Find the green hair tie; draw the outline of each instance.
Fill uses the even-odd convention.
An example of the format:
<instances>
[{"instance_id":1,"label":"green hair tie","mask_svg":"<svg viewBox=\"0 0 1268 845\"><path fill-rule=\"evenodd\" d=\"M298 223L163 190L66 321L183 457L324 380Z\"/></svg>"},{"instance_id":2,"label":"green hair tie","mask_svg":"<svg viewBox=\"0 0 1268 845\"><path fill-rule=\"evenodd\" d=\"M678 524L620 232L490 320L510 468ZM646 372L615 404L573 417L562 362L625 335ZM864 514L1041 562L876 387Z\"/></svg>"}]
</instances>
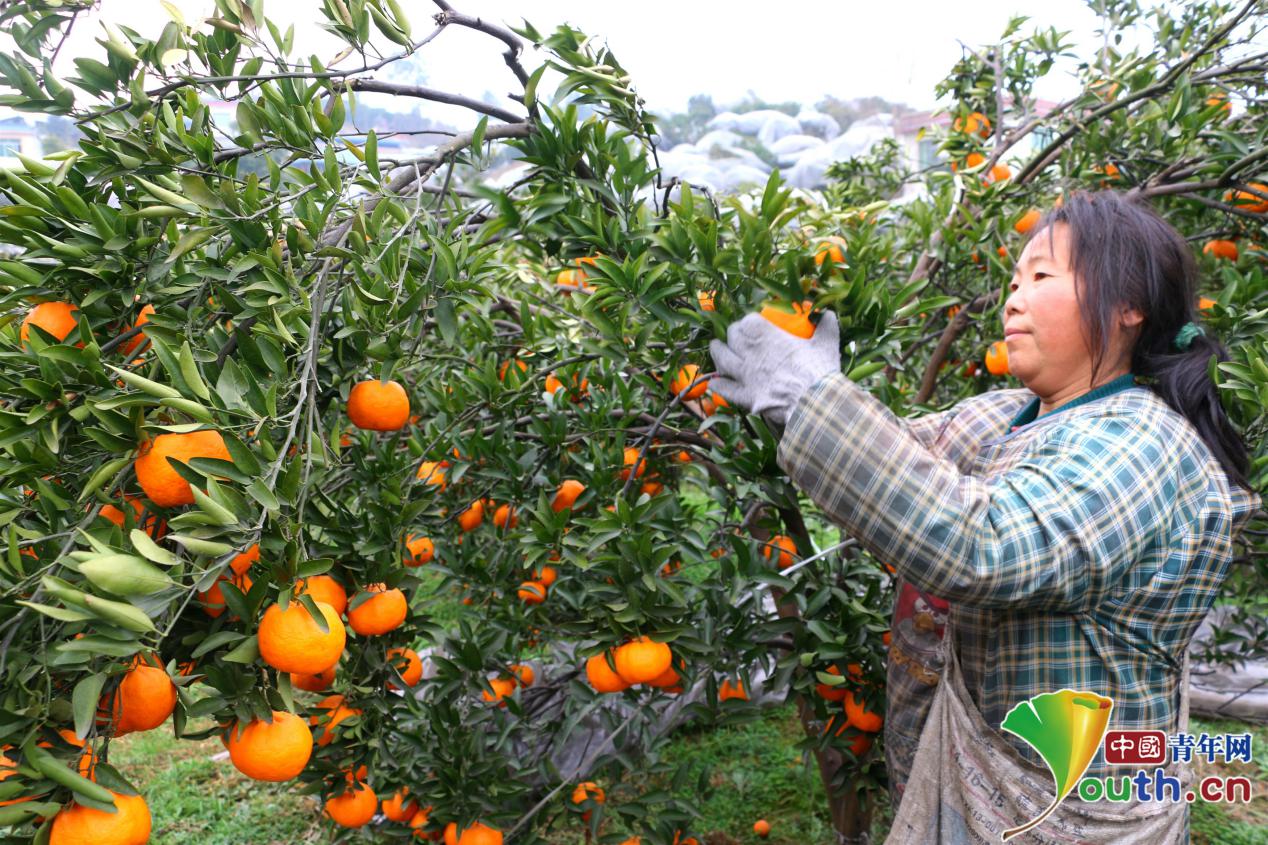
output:
<instances>
[{"instance_id":1,"label":"green hair tie","mask_svg":"<svg viewBox=\"0 0 1268 845\"><path fill-rule=\"evenodd\" d=\"M1178 332L1173 342L1174 347L1179 350L1185 350L1190 346L1193 339L1198 336L1206 334L1203 329L1193 322L1188 322Z\"/></svg>"}]
</instances>

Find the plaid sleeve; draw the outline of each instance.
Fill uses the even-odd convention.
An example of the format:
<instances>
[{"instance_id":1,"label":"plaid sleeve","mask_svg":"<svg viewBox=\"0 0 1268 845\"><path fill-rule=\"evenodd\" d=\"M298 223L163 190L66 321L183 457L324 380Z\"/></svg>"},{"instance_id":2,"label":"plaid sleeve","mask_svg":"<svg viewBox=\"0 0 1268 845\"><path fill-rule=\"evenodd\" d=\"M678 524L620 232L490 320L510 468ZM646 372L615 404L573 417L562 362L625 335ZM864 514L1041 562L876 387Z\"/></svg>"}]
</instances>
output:
<instances>
[{"instance_id":1,"label":"plaid sleeve","mask_svg":"<svg viewBox=\"0 0 1268 845\"><path fill-rule=\"evenodd\" d=\"M833 520L920 589L947 600L985 607L1040 607L1070 611L1088 608L1106 594L1167 525L1168 501L1175 501L1176 485L1164 471L1169 455L1157 444L1119 417L1085 417L1052 428L1047 440L1015 467L988 482L960 472L953 462L934 455L894 420L890 409L841 374L824 377L800 399L778 448L777 463Z\"/></svg>"},{"instance_id":2,"label":"plaid sleeve","mask_svg":"<svg viewBox=\"0 0 1268 845\"><path fill-rule=\"evenodd\" d=\"M894 419L911 435L925 447L932 449L942 429L958 409L952 408L946 410L912 417L900 417L894 414Z\"/></svg>"}]
</instances>

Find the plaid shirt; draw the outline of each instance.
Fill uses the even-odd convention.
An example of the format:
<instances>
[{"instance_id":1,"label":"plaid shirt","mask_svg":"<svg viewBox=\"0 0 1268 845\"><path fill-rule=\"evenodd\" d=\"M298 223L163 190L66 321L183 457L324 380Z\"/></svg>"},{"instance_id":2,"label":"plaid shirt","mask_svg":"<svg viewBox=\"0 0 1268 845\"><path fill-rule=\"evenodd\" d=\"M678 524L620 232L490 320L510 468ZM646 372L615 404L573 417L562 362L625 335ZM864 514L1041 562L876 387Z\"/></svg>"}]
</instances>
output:
<instances>
[{"instance_id":1,"label":"plaid shirt","mask_svg":"<svg viewBox=\"0 0 1268 845\"><path fill-rule=\"evenodd\" d=\"M777 462L832 520L919 590L950 602L950 619L968 691L989 725L999 725L1011 707L1030 697L1066 687L1093 691L1115 700L1110 728L1178 730L1179 674L1189 640L1216 597L1233 555L1233 540L1260 506L1260 497L1232 484L1193 427L1147 386L1122 383L1091 401L1075 401L1020 427L1038 398L1026 388L997 390L971 397L943 412L905 421L840 373L822 378L799 399L778 448ZM1000 732L1025 758L1042 767L1042 759L1020 738ZM1123 774L1105 766L1099 752L1087 775ZM926 683L926 698L917 707L922 722L935 686Z\"/></svg>"}]
</instances>

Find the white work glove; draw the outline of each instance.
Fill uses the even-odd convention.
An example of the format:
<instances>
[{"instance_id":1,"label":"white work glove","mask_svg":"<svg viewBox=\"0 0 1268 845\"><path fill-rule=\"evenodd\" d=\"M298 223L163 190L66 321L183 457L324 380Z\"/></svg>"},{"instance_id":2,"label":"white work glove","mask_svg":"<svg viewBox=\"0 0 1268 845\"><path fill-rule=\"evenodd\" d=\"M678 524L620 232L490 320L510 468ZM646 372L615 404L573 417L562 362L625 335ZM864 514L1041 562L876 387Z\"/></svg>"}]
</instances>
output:
<instances>
[{"instance_id":1,"label":"white work glove","mask_svg":"<svg viewBox=\"0 0 1268 845\"><path fill-rule=\"evenodd\" d=\"M716 339L710 342L710 350L718 375L711 379L708 386L727 401L758 414L781 427L786 426L789 415L804 392L827 374L841 371L838 319L830 309L824 313L812 337L806 340L783 330L756 313L751 313L729 326L726 342Z\"/></svg>"}]
</instances>

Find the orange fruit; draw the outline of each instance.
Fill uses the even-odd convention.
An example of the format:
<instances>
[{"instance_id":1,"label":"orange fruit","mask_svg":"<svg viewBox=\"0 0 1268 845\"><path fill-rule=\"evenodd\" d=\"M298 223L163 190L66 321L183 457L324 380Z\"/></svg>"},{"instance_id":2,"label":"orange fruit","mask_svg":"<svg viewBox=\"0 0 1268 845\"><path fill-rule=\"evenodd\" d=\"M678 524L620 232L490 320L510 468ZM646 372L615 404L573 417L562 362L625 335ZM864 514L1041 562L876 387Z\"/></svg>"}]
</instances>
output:
<instances>
[{"instance_id":1,"label":"orange fruit","mask_svg":"<svg viewBox=\"0 0 1268 845\"><path fill-rule=\"evenodd\" d=\"M433 559L434 551L434 545L431 539L426 537L421 537L411 534L406 539L407 554L403 558L403 562L406 566L415 567L428 563Z\"/></svg>"},{"instance_id":2,"label":"orange fruit","mask_svg":"<svg viewBox=\"0 0 1268 845\"><path fill-rule=\"evenodd\" d=\"M1012 173L1010 168L1006 164L998 163L991 167L988 178L988 182L996 182L1005 181L1011 178Z\"/></svg>"},{"instance_id":3,"label":"orange fruit","mask_svg":"<svg viewBox=\"0 0 1268 845\"><path fill-rule=\"evenodd\" d=\"M719 410L725 407L729 407L729 403L719 393L713 392L706 396L700 399L700 404L702 411L706 417L714 415Z\"/></svg>"},{"instance_id":4,"label":"orange fruit","mask_svg":"<svg viewBox=\"0 0 1268 845\"><path fill-rule=\"evenodd\" d=\"M604 790L593 782L584 782L577 785L572 794L572 803L577 804L584 804L587 800L591 800L597 803L605 803L605 794Z\"/></svg>"},{"instance_id":5,"label":"orange fruit","mask_svg":"<svg viewBox=\"0 0 1268 845\"><path fill-rule=\"evenodd\" d=\"M753 824L754 833L761 838L767 838L771 830L771 825L765 819L760 819Z\"/></svg>"},{"instance_id":6,"label":"orange fruit","mask_svg":"<svg viewBox=\"0 0 1268 845\"><path fill-rule=\"evenodd\" d=\"M512 695L516 687L516 680L511 678L492 678L487 682L492 689L492 693L488 690L482 690L482 699L487 702L496 702L501 706L505 706L503 699Z\"/></svg>"},{"instance_id":7,"label":"orange fruit","mask_svg":"<svg viewBox=\"0 0 1268 845\"><path fill-rule=\"evenodd\" d=\"M402 428L410 417L410 401L404 387L394 380L384 382L376 379L359 382L350 391L347 404L348 415L353 424L364 430L381 431L390 431Z\"/></svg>"},{"instance_id":8,"label":"orange fruit","mask_svg":"<svg viewBox=\"0 0 1268 845\"><path fill-rule=\"evenodd\" d=\"M882 716L867 709L862 699L856 697L853 691L847 693L844 702L844 710L850 724L862 731L873 733L881 731L884 721Z\"/></svg>"},{"instance_id":9,"label":"orange fruit","mask_svg":"<svg viewBox=\"0 0 1268 845\"><path fill-rule=\"evenodd\" d=\"M1107 102L1113 99L1119 87L1118 82L1113 82L1103 79L1098 79L1089 86L1090 90L1096 93L1099 98Z\"/></svg>"},{"instance_id":10,"label":"orange fruit","mask_svg":"<svg viewBox=\"0 0 1268 845\"><path fill-rule=\"evenodd\" d=\"M988 117L981 112L975 111L964 117L955 119L953 126L955 131L962 131L968 134L978 133L983 138L989 137L991 130L991 123Z\"/></svg>"},{"instance_id":11,"label":"orange fruit","mask_svg":"<svg viewBox=\"0 0 1268 845\"><path fill-rule=\"evenodd\" d=\"M324 747L335 739L334 729L341 723L349 719L362 715L362 711L358 708L352 708L345 705L343 696L337 694L328 696L317 703L316 709L327 711L323 716L311 716L308 721L312 726L322 722L322 729L317 739L317 745Z\"/></svg>"},{"instance_id":12,"label":"orange fruit","mask_svg":"<svg viewBox=\"0 0 1268 845\"><path fill-rule=\"evenodd\" d=\"M154 655L150 654L145 656L137 655L120 681L116 691L103 699L102 706L105 716L113 722L116 736L138 731L146 731L158 727L172 714L176 704L177 690L164 668Z\"/></svg>"},{"instance_id":13,"label":"orange fruit","mask_svg":"<svg viewBox=\"0 0 1268 845\"><path fill-rule=\"evenodd\" d=\"M240 575L246 573L253 563L258 562L260 555L260 548L258 542L244 551L236 555L230 562L230 567L235 574Z\"/></svg>"},{"instance_id":14,"label":"orange fruit","mask_svg":"<svg viewBox=\"0 0 1268 845\"><path fill-rule=\"evenodd\" d=\"M556 278L556 284L562 288L561 292L566 296L571 296L572 290L566 289L570 286L582 290L593 290L594 286L586 281L587 275L583 269L577 268L562 270Z\"/></svg>"},{"instance_id":15,"label":"orange fruit","mask_svg":"<svg viewBox=\"0 0 1268 845\"><path fill-rule=\"evenodd\" d=\"M310 674L290 673L290 679L293 687L312 692L325 692L334 681L336 669L332 667L322 672Z\"/></svg>"},{"instance_id":16,"label":"orange fruit","mask_svg":"<svg viewBox=\"0 0 1268 845\"><path fill-rule=\"evenodd\" d=\"M769 305L760 311L761 316L768 321L787 332L803 339L807 339L813 336L815 327L809 318L812 300L805 300L800 303L791 304L792 313L776 305Z\"/></svg>"},{"instance_id":17,"label":"orange fruit","mask_svg":"<svg viewBox=\"0 0 1268 845\"><path fill-rule=\"evenodd\" d=\"M161 434L142 443L134 465L137 480L148 498L158 506L166 508L192 504L194 499L189 483L172 468L167 459L171 458L187 464L193 458L208 458L233 461L220 432L213 430L201 430L188 433L171 433Z\"/></svg>"},{"instance_id":18,"label":"orange fruit","mask_svg":"<svg viewBox=\"0 0 1268 845\"><path fill-rule=\"evenodd\" d=\"M123 494L123 502L132 507L135 526L143 530L152 538L159 539L166 533L166 522L147 512L140 497ZM121 528L126 528L126 519L124 511L112 504L106 504L100 509L99 514Z\"/></svg>"},{"instance_id":19,"label":"orange fruit","mask_svg":"<svg viewBox=\"0 0 1268 845\"><path fill-rule=\"evenodd\" d=\"M1236 243L1231 240L1215 239L1207 242L1203 248L1203 253L1211 255L1218 259L1224 259L1233 261L1237 260L1239 253Z\"/></svg>"},{"instance_id":20,"label":"orange fruit","mask_svg":"<svg viewBox=\"0 0 1268 845\"><path fill-rule=\"evenodd\" d=\"M236 726L230 729L225 743L233 766L247 776L255 780L277 782L289 780L297 776L307 764L312 753L313 739L308 727L300 717L285 711L272 711L270 722L255 718L239 731Z\"/></svg>"},{"instance_id":21,"label":"orange fruit","mask_svg":"<svg viewBox=\"0 0 1268 845\"><path fill-rule=\"evenodd\" d=\"M835 264L844 262L847 243L844 238L837 236L827 236L819 241L814 258L816 266L821 266L824 262L829 260Z\"/></svg>"},{"instance_id":22,"label":"orange fruit","mask_svg":"<svg viewBox=\"0 0 1268 845\"><path fill-rule=\"evenodd\" d=\"M42 302L32 308L22 322L19 332L21 342L25 344L29 339L31 327L36 326L62 342L77 327L77 319L74 313L78 311L77 305L62 301Z\"/></svg>"},{"instance_id":23,"label":"orange fruit","mask_svg":"<svg viewBox=\"0 0 1268 845\"><path fill-rule=\"evenodd\" d=\"M498 830L480 823L475 824L458 833L455 824L451 822L445 829L445 845L503 845L503 834Z\"/></svg>"},{"instance_id":24,"label":"orange fruit","mask_svg":"<svg viewBox=\"0 0 1268 845\"><path fill-rule=\"evenodd\" d=\"M464 533L472 531L482 523L484 516L484 504L483 500L476 500L465 510L458 517L458 522L461 529Z\"/></svg>"},{"instance_id":25,"label":"orange fruit","mask_svg":"<svg viewBox=\"0 0 1268 845\"><path fill-rule=\"evenodd\" d=\"M535 681L535 673L533 669L530 665L522 664L513 664L510 668L516 679L519 684L524 687L532 686Z\"/></svg>"},{"instance_id":26,"label":"orange fruit","mask_svg":"<svg viewBox=\"0 0 1268 845\"><path fill-rule=\"evenodd\" d=\"M557 572L555 568L547 565L543 567L535 573L533 579L548 588L554 584L557 578Z\"/></svg>"},{"instance_id":27,"label":"orange fruit","mask_svg":"<svg viewBox=\"0 0 1268 845\"><path fill-rule=\"evenodd\" d=\"M382 810L385 816L394 822L409 822L419 810L419 805L412 799L407 800L409 793L409 787L401 787L391 797L382 802Z\"/></svg>"},{"instance_id":28,"label":"orange fruit","mask_svg":"<svg viewBox=\"0 0 1268 845\"><path fill-rule=\"evenodd\" d=\"M615 671L609 667L604 654L600 653L588 659L585 665L585 671L587 679L591 685L597 692L603 693L620 692L630 685Z\"/></svg>"},{"instance_id":29,"label":"orange fruit","mask_svg":"<svg viewBox=\"0 0 1268 845\"><path fill-rule=\"evenodd\" d=\"M679 673L672 664L664 673L649 681L645 682L646 686L663 689L670 692L681 692L680 683L682 679Z\"/></svg>"},{"instance_id":30,"label":"orange fruit","mask_svg":"<svg viewBox=\"0 0 1268 845\"><path fill-rule=\"evenodd\" d=\"M445 470L449 465L448 461L424 461L420 465L415 477L426 481L425 483L439 488L443 492L447 485Z\"/></svg>"},{"instance_id":31,"label":"orange fruit","mask_svg":"<svg viewBox=\"0 0 1268 845\"><path fill-rule=\"evenodd\" d=\"M218 578L209 589L198 593L198 598L204 612L213 618L217 618L225 611L226 603L221 586L223 582L232 580L233 585L245 594L252 588L252 581L247 574L234 574L231 579L223 575ZM235 615L232 619L238 619Z\"/></svg>"},{"instance_id":32,"label":"orange fruit","mask_svg":"<svg viewBox=\"0 0 1268 845\"><path fill-rule=\"evenodd\" d=\"M499 368L498 374L501 381L505 381L507 369L512 361L503 361ZM514 358L514 362L521 373L526 372L528 368L527 364L518 358Z\"/></svg>"},{"instance_id":33,"label":"orange fruit","mask_svg":"<svg viewBox=\"0 0 1268 845\"><path fill-rule=\"evenodd\" d=\"M421 660L416 652L411 649L402 647L388 649L387 654L388 660L400 673L402 679L407 686L415 686L421 680L423 671ZM388 688L394 690L398 688L389 680L387 684Z\"/></svg>"},{"instance_id":34,"label":"orange fruit","mask_svg":"<svg viewBox=\"0 0 1268 845\"><path fill-rule=\"evenodd\" d=\"M744 688L743 682L740 678L733 683L728 679L725 678L719 689L719 700L724 701L732 699L737 699L746 701L750 698Z\"/></svg>"},{"instance_id":35,"label":"orange fruit","mask_svg":"<svg viewBox=\"0 0 1268 845\"><path fill-rule=\"evenodd\" d=\"M515 510L508 504L504 504L497 507L494 513L492 520L495 526L499 528L515 528L518 523L518 515Z\"/></svg>"},{"instance_id":36,"label":"orange fruit","mask_svg":"<svg viewBox=\"0 0 1268 845\"><path fill-rule=\"evenodd\" d=\"M697 291L697 300L701 309L705 311L715 311L715 305L714 301L715 293L711 289L710 291Z\"/></svg>"},{"instance_id":37,"label":"orange fruit","mask_svg":"<svg viewBox=\"0 0 1268 845\"><path fill-rule=\"evenodd\" d=\"M552 501L552 510L559 512L567 508L573 507L576 501L586 488L581 482L573 479L567 479L561 483Z\"/></svg>"},{"instance_id":38,"label":"orange fruit","mask_svg":"<svg viewBox=\"0 0 1268 845\"><path fill-rule=\"evenodd\" d=\"M985 160L985 156L977 152L971 152L966 157L963 166L969 169L974 168L982 164ZM951 169L955 171L959 169L954 162Z\"/></svg>"},{"instance_id":39,"label":"orange fruit","mask_svg":"<svg viewBox=\"0 0 1268 845\"><path fill-rule=\"evenodd\" d=\"M1215 300L1204 297L1200 297L1198 305L1199 310L1204 311L1208 311L1216 304Z\"/></svg>"},{"instance_id":40,"label":"orange fruit","mask_svg":"<svg viewBox=\"0 0 1268 845\"><path fill-rule=\"evenodd\" d=\"M1212 107L1219 106L1225 115L1231 113L1232 106L1227 97L1227 93L1222 91L1218 91L1206 98L1204 102L1207 107Z\"/></svg>"},{"instance_id":41,"label":"orange fruit","mask_svg":"<svg viewBox=\"0 0 1268 845\"><path fill-rule=\"evenodd\" d=\"M578 377L575 373L571 376L572 387L568 392L573 402L579 401L583 397L588 395L588 379L581 379L578 385ZM545 381L545 390L553 394L564 387L563 383L553 371L547 377Z\"/></svg>"},{"instance_id":42,"label":"orange fruit","mask_svg":"<svg viewBox=\"0 0 1268 845\"><path fill-rule=\"evenodd\" d=\"M548 589L542 582L529 580L521 583L517 591L517 595L525 604L536 605L543 603L547 596Z\"/></svg>"},{"instance_id":43,"label":"orange fruit","mask_svg":"<svg viewBox=\"0 0 1268 845\"><path fill-rule=\"evenodd\" d=\"M769 561L777 548L778 550L777 566L780 570L791 566L797 553L795 542L791 537L784 535L774 535L762 548L762 556Z\"/></svg>"},{"instance_id":44,"label":"orange fruit","mask_svg":"<svg viewBox=\"0 0 1268 845\"><path fill-rule=\"evenodd\" d=\"M1268 199L1247 191L1238 190L1226 192L1224 196L1224 201L1233 204L1239 209L1253 213L1268 213ZM1268 196L1268 186L1263 183L1251 182L1247 187Z\"/></svg>"},{"instance_id":45,"label":"orange fruit","mask_svg":"<svg viewBox=\"0 0 1268 845\"><path fill-rule=\"evenodd\" d=\"M115 807L113 813L72 803L62 809L54 816L48 841L50 845L143 845L149 841L152 824L151 814L145 799L139 795L125 795L111 791Z\"/></svg>"},{"instance_id":46,"label":"orange fruit","mask_svg":"<svg viewBox=\"0 0 1268 845\"><path fill-rule=\"evenodd\" d=\"M680 463L692 463L692 457L690 452L686 450L679 450L674 459Z\"/></svg>"},{"instance_id":47,"label":"orange fruit","mask_svg":"<svg viewBox=\"0 0 1268 845\"><path fill-rule=\"evenodd\" d=\"M325 803L325 814L338 825L347 828L359 828L368 823L374 816L378 805L377 795L367 784L356 783L341 794L328 798Z\"/></svg>"},{"instance_id":48,"label":"orange fruit","mask_svg":"<svg viewBox=\"0 0 1268 845\"><path fill-rule=\"evenodd\" d=\"M678 370L671 382L670 389L671 393L676 396L688 388L699 376L699 369L697 365L687 364ZM681 397L685 400L697 398L705 394L708 388L708 381L701 381Z\"/></svg>"},{"instance_id":49,"label":"orange fruit","mask_svg":"<svg viewBox=\"0 0 1268 845\"><path fill-rule=\"evenodd\" d=\"M891 631L885 631L882 635L882 640L883 644L887 646L890 645L892 639L892 635Z\"/></svg>"},{"instance_id":50,"label":"orange fruit","mask_svg":"<svg viewBox=\"0 0 1268 845\"><path fill-rule=\"evenodd\" d=\"M985 364L988 372L997 376L1008 375L1010 371L1009 367L1007 346L1006 341L996 341L989 348L985 357Z\"/></svg>"},{"instance_id":51,"label":"orange fruit","mask_svg":"<svg viewBox=\"0 0 1268 845\"><path fill-rule=\"evenodd\" d=\"M646 469L646 459L639 460L640 449L636 447L625 447L623 451L623 463L625 468L620 471L620 476L621 480L628 480L631 472L631 467L634 467L633 473L636 478L641 477Z\"/></svg>"},{"instance_id":52,"label":"orange fruit","mask_svg":"<svg viewBox=\"0 0 1268 845\"><path fill-rule=\"evenodd\" d=\"M364 636L380 635L396 629L403 623L408 613L408 603L402 591L396 588L389 588L382 583L368 585L364 591L375 594L348 610L349 626L358 634Z\"/></svg>"},{"instance_id":53,"label":"orange fruit","mask_svg":"<svg viewBox=\"0 0 1268 845\"><path fill-rule=\"evenodd\" d=\"M672 652L667 643L655 642L644 636L617 648L614 656L616 672L627 685L646 683L658 678L672 667Z\"/></svg>"},{"instance_id":54,"label":"orange fruit","mask_svg":"<svg viewBox=\"0 0 1268 845\"><path fill-rule=\"evenodd\" d=\"M434 841L439 841L441 837L440 831L426 832L422 829L427 826L429 822L429 816L434 807L430 806L419 809L410 816L407 823L410 828L414 830L414 837L420 839L428 839Z\"/></svg>"},{"instance_id":55,"label":"orange fruit","mask_svg":"<svg viewBox=\"0 0 1268 845\"><path fill-rule=\"evenodd\" d=\"M677 573L681 568L681 562L676 560L671 560L662 566L660 573L663 576L668 577Z\"/></svg>"},{"instance_id":56,"label":"orange fruit","mask_svg":"<svg viewBox=\"0 0 1268 845\"><path fill-rule=\"evenodd\" d=\"M342 616L346 610L348 601L346 591L342 585L331 576L323 574L313 576L303 579L296 584L295 595L309 594L315 602L329 604L338 616Z\"/></svg>"},{"instance_id":57,"label":"orange fruit","mask_svg":"<svg viewBox=\"0 0 1268 845\"><path fill-rule=\"evenodd\" d=\"M292 600L284 611L275 603L265 611L258 625L257 636L260 655L264 662L280 671L301 674L318 674L336 665L346 645L346 633L343 623L331 605L317 600L316 607L323 617L328 630L324 632L302 603Z\"/></svg>"},{"instance_id":58,"label":"orange fruit","mask_svg":"<svg viewBox=\"0 0 1268 845\"><path fill-rule=\"evenodd\" d=\"M1041 217L1040 213L1037 209L1031 208L1013 225L1014 230L1023 235L1030 231L1039 221Z\"/></svg>"},{"instance_id":59,"label":"orange fruit","mask_svg":"<svg viewBox=\"0 0 1268 845\"><path fill-rule=\"evenodd\" d=\"M126 357L132 356L133 351L144 352L151 344L142 331L120 345L121 353ZM149 322L149 317L155 313L154 305L147 304L141 310L131 328L138 328Z\"/></svg>"}]
</instances>

